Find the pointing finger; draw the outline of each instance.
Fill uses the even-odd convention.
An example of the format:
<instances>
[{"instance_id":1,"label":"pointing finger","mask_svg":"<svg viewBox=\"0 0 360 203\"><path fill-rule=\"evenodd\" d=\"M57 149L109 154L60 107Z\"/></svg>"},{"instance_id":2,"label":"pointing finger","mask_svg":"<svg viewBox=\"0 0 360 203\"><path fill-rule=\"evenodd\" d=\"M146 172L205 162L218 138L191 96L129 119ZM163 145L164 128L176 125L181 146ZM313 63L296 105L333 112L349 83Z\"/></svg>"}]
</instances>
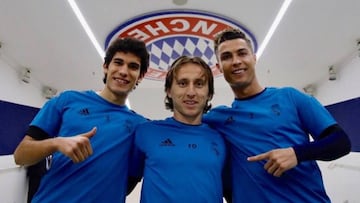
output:
<instances>
[{"instance_id":1,"label":"pointing finger","mask_svg":"<svg viewBox=\"0 0 360 203\"><path fill-rule=\"evenodd\" d=\"M252 162L257 161L265 160L269 158L269 157L268 153L264 153L254 156L248 157L247 160Z\"/></svg>"}]
</instances>

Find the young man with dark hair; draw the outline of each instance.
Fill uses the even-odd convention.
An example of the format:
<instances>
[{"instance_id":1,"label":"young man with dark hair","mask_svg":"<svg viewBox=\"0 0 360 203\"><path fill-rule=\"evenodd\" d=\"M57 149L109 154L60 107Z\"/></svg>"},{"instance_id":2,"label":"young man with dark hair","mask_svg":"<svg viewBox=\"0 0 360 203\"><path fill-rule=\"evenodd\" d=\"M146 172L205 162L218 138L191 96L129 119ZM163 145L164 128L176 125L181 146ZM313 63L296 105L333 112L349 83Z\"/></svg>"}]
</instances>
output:
<instances>
[{"instance_id":1,"label":"young man with dark hair","mask_svg":"<svg viewBox=\"0 0 360 203\"><path fill-rule=\"evenodd\" d=\"M79 202L125 202L127 187L128 165L133 133L137 125L146 121L146 119L130 110L125 104L128 95L142 79L147 71L149 63L149 55L144 42L131 38L120 38L113 41L107 50L103 67L105 87L99 92L89 91L66 91L48 101L42 108L30 124L27 134L18 146L14 154L15 162L20 165L28 166L36 163L52 154L52 164L49 170L42 178L39 189L33 198L32 203Z\"/></svg>"}]
</instances>

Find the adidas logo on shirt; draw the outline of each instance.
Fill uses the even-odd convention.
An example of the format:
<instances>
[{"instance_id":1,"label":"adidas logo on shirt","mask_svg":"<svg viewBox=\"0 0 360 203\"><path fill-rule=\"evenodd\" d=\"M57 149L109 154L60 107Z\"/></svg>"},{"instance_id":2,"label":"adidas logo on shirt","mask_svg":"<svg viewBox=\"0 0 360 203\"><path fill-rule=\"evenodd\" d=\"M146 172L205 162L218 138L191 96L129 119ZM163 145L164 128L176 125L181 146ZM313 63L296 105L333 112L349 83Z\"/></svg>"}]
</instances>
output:
<instances>
[{"instance_id":1,"label":"adidas logo on shirt","mask_svg":"<svg viewBox=\"0 0 360 203\"><path fill-rule=\"evenodd\" d=\"M88 109L86 108L82 109L79 111L79 114L84 115L89 115L90 113Z\"/></svg>"},{"instance_id":2,"label":"adidas logo on shirt","mask_svg":"<svg viewBox=\"0 0 360 203\"><path fill-rule=\"evenodd\" d=\"M160 143L160 146L175 146L169 138L166 139Z\"/></svg>"},{"instance_id":3,"label":"adidas logo on shirt","mask_svg":"<svg viewBox=\"0 0 360 203\"><path fill-rule=\"evenodd\" d=\"M231 116L227 118L225 122L225 124L230 124L234 122L234 118Z\"/></svg>"}]
</instances>

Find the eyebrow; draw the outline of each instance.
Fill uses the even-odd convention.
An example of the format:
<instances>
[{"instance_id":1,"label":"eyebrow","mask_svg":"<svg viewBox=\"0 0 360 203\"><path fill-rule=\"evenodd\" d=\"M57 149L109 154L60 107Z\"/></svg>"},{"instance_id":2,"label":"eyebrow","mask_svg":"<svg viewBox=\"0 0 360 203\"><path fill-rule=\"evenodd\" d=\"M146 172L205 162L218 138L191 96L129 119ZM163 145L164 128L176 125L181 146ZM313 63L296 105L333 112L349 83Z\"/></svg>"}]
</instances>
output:
<instances>
[{"instance_id":1,"label":"eyebrow","mask_svg":"<svg viewBox=\"0 0 360 203\"><path fill-rule=\"evenodd\" d=\"M245 48L241 48L234 51L235 52L239 52L248 51L246 52L251 51L249 49L244 47ZM221 55L224 54L232 53L232 51L224 51L226 52L222 52Z\"/></svg>"},{"instance_id":2,"label":"eyebrow","mask_svg":"<svg viewBox=\"0 0 360 203\"><path fill-rule=\"evenodd\" d=\"M113 58L113 61L125 61L121 58Z\"/></svg>"},{"instance_id":3,"label":"eyebrow","mask_svg":"<svg viewBox=\"0 0 360 203\"><path fill-rule=\"evenodd\" d=\"M118 62L123 62L125 61L121 58L113 58L113 61ZM128 63L131 64L137 64L135 65L141 66L141 64L137 62L132 61Z\"/></svg>"}]
</instances>

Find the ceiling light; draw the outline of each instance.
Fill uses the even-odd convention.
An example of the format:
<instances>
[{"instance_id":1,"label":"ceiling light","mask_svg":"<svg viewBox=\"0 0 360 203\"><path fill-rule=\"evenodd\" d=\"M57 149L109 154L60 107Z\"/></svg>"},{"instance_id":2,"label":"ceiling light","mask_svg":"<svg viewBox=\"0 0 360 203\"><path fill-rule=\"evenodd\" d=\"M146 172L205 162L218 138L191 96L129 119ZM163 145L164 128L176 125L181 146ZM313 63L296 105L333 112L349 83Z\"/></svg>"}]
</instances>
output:
<instances>
[{"instance_id":1,"label":"ceiling light","mask_svg":"<svg viewBox=\"0 0 360 203\"><path fill-rule=\"evenodd\" d=\"M289 6L292 1L293 0L285 0L282 5L276 17L267 33L256 54L258 61L266 47L275 31L277 27L281 21Z\"/></svg>"},{"instance_id":2,"label":"ceiling light","mask_svg":"<svg viewBox=\"0 0 360 203\"><path fill-rule=\"evenodd\" d=\"M79 21L93 45L97 51L101 58L103 60L105 56L105 52L101 47L87 22L76 3L75 0L68 0L68 2ZM131 108L130 102L128 98L126 100L126 105L129 107L127 108Z\"/></svg>"},{"instance_id":3,"label":"ceiling light","mask_svg":"<svg viewBox=\"0 0 360 203\"><path fill-rule=\"evenodd\" d=\"M99 54L103 61L105 55L104 51L99 44L95 37L95 36L92 31L84 17L81 12L75 1L76 0L68 0L68 2L70 5L72 9L82 26L89 38Z\"/></svg>"}]
</instances>

